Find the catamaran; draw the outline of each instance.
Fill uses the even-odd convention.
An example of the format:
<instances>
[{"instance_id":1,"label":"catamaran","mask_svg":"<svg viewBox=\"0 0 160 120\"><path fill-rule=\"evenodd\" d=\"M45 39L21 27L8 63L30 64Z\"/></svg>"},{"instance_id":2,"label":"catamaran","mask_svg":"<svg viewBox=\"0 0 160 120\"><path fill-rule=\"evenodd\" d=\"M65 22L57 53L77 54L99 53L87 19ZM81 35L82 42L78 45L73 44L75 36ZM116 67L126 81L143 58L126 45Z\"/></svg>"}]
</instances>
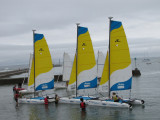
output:
<instances>
[{"instance_id":1,"label":"catamaran","mask_svg":"<svg viewBox=\"0 0 160 120\"><path fill-rule=\"evenodd\" d=\"M68 86L68 91L72 91L75 93L74 97L64 98L60 98L60 103L70 103L79 104L80 102L80 98L83 98L87 104L87 101L91 99L95 99L97 97L91 97L91 94L95 92L96 92L97 84L97 75L96 62L93 48L90 36L88 30L88 28L79 26L77 24L77 45L76 54L74 58L73 66L72 67L72 71L70 76L70 80Z\"/></svg>"},{"instance_id":2,"label":"catamaran","mask_svg":"<svg viewBox=\"0 0 160 120\"><path fill-rule=\"evenodd\" d=\"M34 97L28 98L27 97L19 98L19 103L44 103L44 96L39 97L37 95L36 97L36 92L44 91L49 90L53 90L54 86L54 71L51 57L48 46L43 34L34 33L34 31L33 30L34 51L32 56L31 54L30 63L30 67L28 81L28 90L26 91L21 91L21 93L34 93ZM51 102L52 102L55 100L53 99L48 100Z\"/></svg>"},{"instance_id":3,"label":"catamaran","mask_svg":"<svg viewBox=\"0 0 160 120\"><path fill-rule=\"evenodd\" d=\"M107 54L103 71L99 88L99 91L107 91L108 93L108 98L107 100L97 101L93 101L88 104L92 105L105 106L110 106L109 104L111 103L111 107L112 105L113 100L109 99L111 98L110 92L113 91L130 90L132 87L132 71L131 60L128 45L125 33L121 22L117 21L113 21L110 17L110 29L109 34L110 32L109 43L109 50L107 53ZM123 101L117 102L116 105L118 107L125 102L131 104L143 104L144 102L143 100L133 99L123 99Z\"/></svg>"}]
</instances>

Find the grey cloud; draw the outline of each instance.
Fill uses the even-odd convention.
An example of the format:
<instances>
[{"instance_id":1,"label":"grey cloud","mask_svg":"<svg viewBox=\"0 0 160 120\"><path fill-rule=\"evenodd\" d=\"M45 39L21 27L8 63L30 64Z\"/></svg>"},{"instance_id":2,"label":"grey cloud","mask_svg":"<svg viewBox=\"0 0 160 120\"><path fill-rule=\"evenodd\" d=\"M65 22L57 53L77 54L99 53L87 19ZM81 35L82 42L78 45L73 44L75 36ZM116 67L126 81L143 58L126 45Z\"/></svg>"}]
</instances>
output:
<instances>
[{"instance_id":1,"label":"grey cloud","mask_svg":"<svg viewBox=\"0 0 160 120\"><path fill-rule=\"evenodd\" d=\"M122 21L126 34L131 52L131 56L143 56L145 51L150 50L149 52L152 56L156 56L159 49L160 42L159 41L160 38L159 33L160 21L159 23L160 15L159 13L160 9L159 5L160 1L158 0L136 0L132 1L124 0L113 0L115 1L103 0L99 1L93 0L57 0L26 0L28 1L20 0L0 0L0 39L1 45L0 51L1 59L0 64L4 64L5 62L9 64L16 62L23 63L28 63L29 54L32 52L32 45L33 41L32 34L32 29L36 29L38 33L44 33L45 37L50 48L52 54L56 54L51 57L57 60L62 57L65 50L73 56L75 51L76 35L76 27L75 23L80 22L82 26L88 27L94 46L96 54L98 49L104 51L106 54L106 47L108 43L109 23L108 17L113 16L115 21L116 20Z\"/></svg>"}]
</instances>

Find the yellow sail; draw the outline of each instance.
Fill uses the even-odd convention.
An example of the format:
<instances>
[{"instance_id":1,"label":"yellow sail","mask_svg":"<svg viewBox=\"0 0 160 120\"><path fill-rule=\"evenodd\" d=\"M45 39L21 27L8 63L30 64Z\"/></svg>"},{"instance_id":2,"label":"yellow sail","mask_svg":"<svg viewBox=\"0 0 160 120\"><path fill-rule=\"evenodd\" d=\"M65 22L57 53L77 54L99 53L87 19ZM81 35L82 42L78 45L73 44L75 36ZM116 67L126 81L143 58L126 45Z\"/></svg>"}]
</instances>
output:
<instances>
[{"instance_id":1,"label":"yellow sail","mask_svg":"<svg viewBox=\"0 0 160 120\"><path fill-rule=\"evenodd\" d=\"M107 54L104 66L101 79L100 84L100 86L106 84L108 82L109 78L109 61L108 56L108 52L107 50Z\"/></svg>"},{"instance_id":2,"label":"yellow sail","mask_svg":"<svg viewBox=\"0 0 160 120\"><path fill-rule=\"evenodd\" d=\"M75 55L73 64L71 73L69 82L68 87L69 90L77 88L76 87L76 55Z\"/></svg>"},{"instance_id":3,"label":"yellow sail","mask_svg":"<svg viewBox=\"0 0 160 120\"><path fill-rule=\"evenodd\" d=\"M88 28L84 27L80 27L79 25L78 30L78 56L77 54L78 58L77 56L78 67L77 69L78 73L77 88L80 89L96 88L97 86L97 78L96 63L93 47L92 43L88 30Z\"/></svg>"},{"instance_id":4,"label":"yellow sail","mask_svg":"<svg viewBox=\"0 0 160 120\"><path fill-rule=\"evenodd\" d=\"M30 55L29 69L28 83L28 90L32 91L31 90L33 91L34 89L34 63L33 54Z\"/></svg>"},{"instance_id":5,"label":"yellow sail","mask_svg":"<svg viewBox=\"0 0 160 120\"><path fill-rule=\"evenodd\" d=\"M53 89L54 87L54 81L53 70L53 66L51 57L49 49L46 41L43 34L35 34L34 36L35 52L35 59L32 63L31 74L30 76L31 80L29 80L29 82L28 86L33 86L34 84L34 79L32 79L34 75L34 64L35 66L35 89L38 90L42 90ZM34 62L35 60L35 64Z\"/></svg>"},{"instance_id":6,"label":"yellow sail","mask_svg":"<svg viewBox=\"0 0 160 120\"><path fill-rule=\"evenodd\" d=\"M130 56L129 49L125 33L121 22L117 21L111 21L110 39L110 89L111 91L120 90L124 90L131 89L132 77L131 59Z\"/></svg>"}]
</instances>

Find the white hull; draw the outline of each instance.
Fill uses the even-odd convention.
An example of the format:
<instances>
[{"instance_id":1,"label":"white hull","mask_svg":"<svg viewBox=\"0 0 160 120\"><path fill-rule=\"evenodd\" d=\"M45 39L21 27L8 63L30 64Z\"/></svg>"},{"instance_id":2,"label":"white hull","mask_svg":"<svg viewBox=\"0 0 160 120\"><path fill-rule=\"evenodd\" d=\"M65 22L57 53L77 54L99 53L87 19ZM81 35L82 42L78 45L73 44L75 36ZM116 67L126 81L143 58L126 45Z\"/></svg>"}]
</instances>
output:
<instances>
[{"instance_id":1,"label":"white hull","mask_svg":"<svg viewBox=\"0 0 160 120\"><path fill-rule=\"evenodd\" d=\"M35 92L33 91L26 90L23 90L19 91L19 93L26 94L33 94Z\"/></svg>"},{"instance_id":2,"label":"white hull","mask_svg":"<svg viewBox=\"0 0 160 120\"><path fill-rule=\"evenodd\" d=\"M94 100L89 100L88 105L99 106L109 107L113 107L116 108L114 107L121 108L131 108L131 106L129 104L125 103L114 102L110 101L106 101Z\"/></svg>"},{"instance_id":3,"label":"white hull","mask_svg":"<svg viewBox=\"0 0 160 120\"><path fill-rule=\"evenodd\" d=\"M54 102L55 102L55 98L49 98L48 101L49 103Z\"/></svg>"},{"instance_id":4,"label":"white hull","mask_svg":"<svg viewBox=\"0 0 160 120\"><path fill-rule=\"evenodd\" d=\"M124 101L128 101L128 103L131 103L133 105L144 105L144 101L143 100L133 99L123 99Z\"/></svg>"},{"instance_id":5,"label":"white hull","mask_svg":"<svg viewBox=\"0 0 160 120\"><path fill-rule=\"evenodd\" d=\"M76 104L80 104L81 103L80 99L69 98L65 97L67 98L60 98L59 103L63 103ZM85 103L88 104L88 100L84 100Z\"/></svg>"},{"instance_id":6,"label":"white hull","mask_svg":"<svg viewBox=\"0 0 160 120\"><path fill-rule=\"evenodd\" d=\"M54 89L67 89L66 82L62 81L63 82L55 82L54 87Z\"/></svg>"},{"instance_id":7,"label":"white hull","mask_svg":"<svg viewBox=\"0 0 160 120\"><path fill-rule=\"evenodd\" d=\"M133 105L144 105L144 101L143 100L135 99L123 99L123 103L131 103ZM102 97L104 98L99 98L99 100L105 101L105 100L110 98L106 97Z\"/></svg>"},{"instance_id":8,"label":"white hull","mask_svg":"<svg viewBox=\"0 0 160 120\"><path fill-rule=\"evenodd\" d=\"M65 86L57 86L59 87L54 87L55 90L60 89L67 89L67 87Z\"/></svg>"},{"instance_id":9,"label":"white hull","mask_svg":"<svg viewBox=\"0 0 160 120\"><path fill-rule=\"evenodd\" d=\"M133 107L126 103L113 102L109 101L94 100L84 100L85 103L89 105L98 106L112 107L116 107L120 108L118 107L123 108L129 108ZM59 103L76 104L80 104L81 103L80 99L69 98L65 97L67 98L60 98Z\"/></svg>"},{"instance_id":10,"label":"white hull","mask_svg":"<svg viewBox=\"0 0 160 120\"><path fill-rule=\"evenodd\" d=\"M22 103L33 104L44 104L44 100L40 99L35 99L23 98L19 98L18 101L18 103ZM48 102L54 102L56 100L54 99L48 99Z\"/></svg>"},{"instance_id":11,"label":"white hull","mask_svg":"<svg viewBox=\"0 0 160 120\"><path fill-rule=\"evenodd\" d=\"M44 100L36 99L30 99L24 98L20 98L19 100L18 98L18 103L22 103L33 104L44 104Z\"/></svg>"}]
</instances>

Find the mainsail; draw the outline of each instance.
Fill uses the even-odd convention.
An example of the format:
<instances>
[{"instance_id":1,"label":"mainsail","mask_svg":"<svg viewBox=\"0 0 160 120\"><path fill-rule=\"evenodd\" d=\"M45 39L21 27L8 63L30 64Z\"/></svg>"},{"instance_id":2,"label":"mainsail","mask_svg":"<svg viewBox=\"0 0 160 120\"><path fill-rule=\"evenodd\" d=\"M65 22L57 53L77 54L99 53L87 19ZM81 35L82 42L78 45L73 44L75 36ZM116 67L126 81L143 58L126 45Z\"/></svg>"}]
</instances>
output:
<instances>
[{"instance_id":1,"label":"mainsail","mask_svg":"<svg viewBox=\"0 0 160 120\"><path fill-rule=\"evenodd\" d=\"M28 81L28 90L30 91L34 91L34 65L33 54L30 54L29 66L29 70Z\"/></svg>"},{"instance_id":2,"label":"mainsail","mask_svg":"<svg viewBox=\"0 0 160 120\"><path fill-rule=\"evenodd\" d=\"M69 82L68 86L68 90L76 89L76 56L75 54L73 65L72 64L72 69Z\"/></svg>"},{"instance_id":3,"label":"mainsail","mask_svg":"<svg viewBox=\"0 0 160 120\"><path fill-rule=\"evenodd\" d=\"M84 89L95 88L97 87L97 77L96 62L93 48L92 43L88 30L88 28L84 27L82 27L78 26L78 38L77 55L77 86L78 90Z\"/></svg>"},{"instance_id":4,"label":"mainsail","mask_svg":"<svg viewBox=\"0 0 160 120\"><path fill-rule=\"evenodd\" d=\"M69 81L72 67L72 63L70 59L70 56L68 55L69 54L64 52L63 59L64 60L63 63L63 81Z\"/></svg>"},{"instance_id":5,"label":"mainsail","mask_svg":"<svg viewBox=\"0 0 160 120\"><path fill-rule=\"evenodd\" d=\"M108 56L108 52L107 50L107 54L105 62L103 69L101 80L100 79L99 91L106 91L107 90L108 92L108 87L109 73L109 61Z\"/></svg>"},{"instance_id":6,"label":"mainsail","mask_svg":"<svg viewBox=\"0 0 160 120\"><path fill-rule=\"evenodd\" d=\"M30 79L28 85L31 89L31 87L33 88L35 84L35 90L37 91L40 90L44 90L53 89L54 87L54 83L53 66L52 61L49 49L43 34L36 34L38 33L34 34L35 53L35 57L34 55L35 60L33 60L32 58L32 66L30 74ZM35 83L34 82L34 71L35 73ZM35 71L34 68L34 64L35 66ZM34 62L35 61L35 64Z\"/></svg>"},{"instance_id":7,"label":"mainsail","mask_svg":"<svg viewBox=\"0 0 160 120\"><path fill-rule=\"evenodd\" d=\"M98 51L97 65L97 76L98 78L102 76L103 68L104 67L105 59L104 54L100 51Z\"/></svg>"},{"instance_id":8,"label":"mainsail","mask_svg":"<svg viewBox=\"0 0 160 120\"><path fill-rule=\"evenodd\" d=\"M110 32L110 91L114 91L123 90L131 89L132 81L132 75L131 60L128 45L125 33L121 22L117 21L112 21L111 19L110 27L111 25Z\"/></svg>"}]
</instances>

